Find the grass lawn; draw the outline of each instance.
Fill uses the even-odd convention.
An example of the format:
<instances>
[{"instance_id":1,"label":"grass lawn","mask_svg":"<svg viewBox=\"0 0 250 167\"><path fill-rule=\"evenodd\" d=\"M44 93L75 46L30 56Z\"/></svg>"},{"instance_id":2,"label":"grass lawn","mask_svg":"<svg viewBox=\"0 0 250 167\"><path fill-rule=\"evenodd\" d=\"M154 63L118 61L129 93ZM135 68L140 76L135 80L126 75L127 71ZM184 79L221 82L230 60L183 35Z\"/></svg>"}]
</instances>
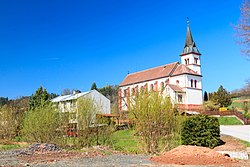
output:
<instances>
[{"instance_id":1,"label":"grass lawn","mask_svg":"<svg viewBox=\"0 0 250 167\"><path fill-rule=\"evenodd\" d=\"M240 122L237 118L233 117L218 117L218 118L220 125L243 125L242 122Z\"/></svg>"},{"instance_id":2,"label":"grass lawn","mask_svg":"<svg viewBox=\"0 0 250 167\"><path fill-rule=\"evenodd\" d=\"M118 130L120 131L116 131L113 135L112 133L112 143L113 147L115 150L130 153L141 153L142 151L140 150L139 141L138 143L139 137L135 136L134 135L135 131L133 130Z\"/></svg>"}]
</instances>

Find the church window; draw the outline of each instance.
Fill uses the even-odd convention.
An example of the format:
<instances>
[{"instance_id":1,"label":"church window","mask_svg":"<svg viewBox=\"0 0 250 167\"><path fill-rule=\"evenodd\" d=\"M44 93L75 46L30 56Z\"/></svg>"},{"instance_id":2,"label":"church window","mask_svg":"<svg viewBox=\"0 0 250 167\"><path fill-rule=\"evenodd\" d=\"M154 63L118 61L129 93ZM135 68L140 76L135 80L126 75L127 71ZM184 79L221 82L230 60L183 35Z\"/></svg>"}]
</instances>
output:
<instances>
[{"instance_id":1,"label":"church window","mask_svg":"<svg viewBox=\"0 0 250 167\"><path fill-rule=\"evenodd\" d=\"M153 84L149 85L151 86L151 91L154 91L154 85Z\"/></svg>"},{"instance_id":2,"label":"church window","mask_svg":"<svg viewBox=\"0 0 250 167\"><path fill-rule=\"evenodd\" d=\"M164 82L161 82L161 91L164 91Z\"/></svg>"},{"instance_id":3,"label":"church window","mask_svg":"<svg viewBox=\"0 0 250 167\"><path fill-rule=\"evenodd\" d=\"M194 58L195 65L196 64L198 64L198 58Z\"/></svg>"},{"instance_id":4,"label":"church window","mask_svg":"<svg viewBox=\"0 0 250 167\"><path fill-rule=\"evenodd\" d=\"M194 86L196 89L197 85L197 80L195 80L194 82Z\"/></svg>"},{"instance_id":5,"label":"church window","mask_svg":"<svg viewBox=\"0 0 250 167\"><path fill-rule=\"evenodd\" d=\"M191 79L191 87L193 87L193 79Z\"/></svg>"},{"instance_id":6,"label":"church window","mask_svg":"<svg viewBox=\"0 0 250 167\"><path fill-rule=\"evenodd\" d=\"M132 88L132 95L135 95L135 88Z\"/></svg>"},{"instance_id":7,"label":"church window","mask_svg":"<svg viewBox=\"0 0 250 167\"><path fill-rule=\"evenodd\" d=\"M181 104L182 100L182 94L178 94L178 102L180 102Z\"/></svg>"},{"instance_id":8,"label":"church window","mask_svg":"<svg viewBox=\"0 0 250 167\"><path fill-rule=\"evenodd\" d=\"M127 91L125 89L124 91L124 95L126 98L127 94Z\"/></svg>"}]
</instances>

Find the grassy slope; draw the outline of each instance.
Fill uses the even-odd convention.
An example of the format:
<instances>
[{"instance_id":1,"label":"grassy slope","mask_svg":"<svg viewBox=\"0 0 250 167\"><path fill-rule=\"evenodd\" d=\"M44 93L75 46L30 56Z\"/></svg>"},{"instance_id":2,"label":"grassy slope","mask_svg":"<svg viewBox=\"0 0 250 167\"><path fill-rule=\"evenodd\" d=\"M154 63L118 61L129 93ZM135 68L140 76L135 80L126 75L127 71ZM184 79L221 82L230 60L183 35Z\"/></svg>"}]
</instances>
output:
<instances>
[{"instance_id":1,"label":"grassy slope","mask_svg":"<svg viewBox=\"0 0 250 167\"><path fill-rule=\"evenodd\" d=\"M233 117L218 117L218 118L220 125L242 125L242 124L237 118Z\"/></svg>"},{"instance_id":2,"label":"grassy slope","mask_svg":"<svg viewBox=\"0 0 250 167\"><path fill-rule=\"evenodd\" d=\"M136 133L132 130L118 130L120 131L116 131L112 136L112 140L113 146L114 149L119 151L131 153L141 153L141 152L138 141L140 139L136 136L134 136L134 133Z\"/></svg>"}]
</instances>

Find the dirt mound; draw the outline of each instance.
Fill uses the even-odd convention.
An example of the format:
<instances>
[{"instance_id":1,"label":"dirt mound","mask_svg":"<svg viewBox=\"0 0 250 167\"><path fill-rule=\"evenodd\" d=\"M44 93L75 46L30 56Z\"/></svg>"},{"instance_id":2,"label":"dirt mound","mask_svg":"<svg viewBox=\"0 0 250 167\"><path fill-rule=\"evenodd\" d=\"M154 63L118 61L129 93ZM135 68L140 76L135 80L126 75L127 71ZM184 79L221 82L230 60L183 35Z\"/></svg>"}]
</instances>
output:
<instances>
[{"instance_id":1,"label":"dirt mound","mask_svg":"<svg viewBox=\"0 0 250 167\"><path fill-rule=\"evenodd\" d=\"M156 157L152 157L151 160L160 163L165 164L169 164L188 165L223 165L227 164L227 165L238 162L238 161L231 158L223 155L214 151L214 150L208 148L195 146L180 146L176 148L164 153L161 155Z\"/></svg>"}]
</instances>

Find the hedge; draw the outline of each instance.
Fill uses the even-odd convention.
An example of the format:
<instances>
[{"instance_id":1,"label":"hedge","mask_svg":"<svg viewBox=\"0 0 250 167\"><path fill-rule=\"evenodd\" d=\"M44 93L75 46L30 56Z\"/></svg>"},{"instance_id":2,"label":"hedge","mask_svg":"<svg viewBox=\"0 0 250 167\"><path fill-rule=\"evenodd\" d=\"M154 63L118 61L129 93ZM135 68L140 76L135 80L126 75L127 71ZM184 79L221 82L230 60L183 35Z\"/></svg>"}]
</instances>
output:
<instances>
[{"instance_id":1,"label":"hedge","mask_svg":"<svg viewBox=\"0 0 250 167\"><path fill-rule=\"evenodd\" d=\"M213 148L219 144L220 142L220 127L218 119L213 117L210 117L206 115L198 115L196 116L192 116L187 118L184 122L182 126L182 132L181 136L182 144L187 145L191 145L202 146L206 147Z\"/></svg>"}]
</instances>

